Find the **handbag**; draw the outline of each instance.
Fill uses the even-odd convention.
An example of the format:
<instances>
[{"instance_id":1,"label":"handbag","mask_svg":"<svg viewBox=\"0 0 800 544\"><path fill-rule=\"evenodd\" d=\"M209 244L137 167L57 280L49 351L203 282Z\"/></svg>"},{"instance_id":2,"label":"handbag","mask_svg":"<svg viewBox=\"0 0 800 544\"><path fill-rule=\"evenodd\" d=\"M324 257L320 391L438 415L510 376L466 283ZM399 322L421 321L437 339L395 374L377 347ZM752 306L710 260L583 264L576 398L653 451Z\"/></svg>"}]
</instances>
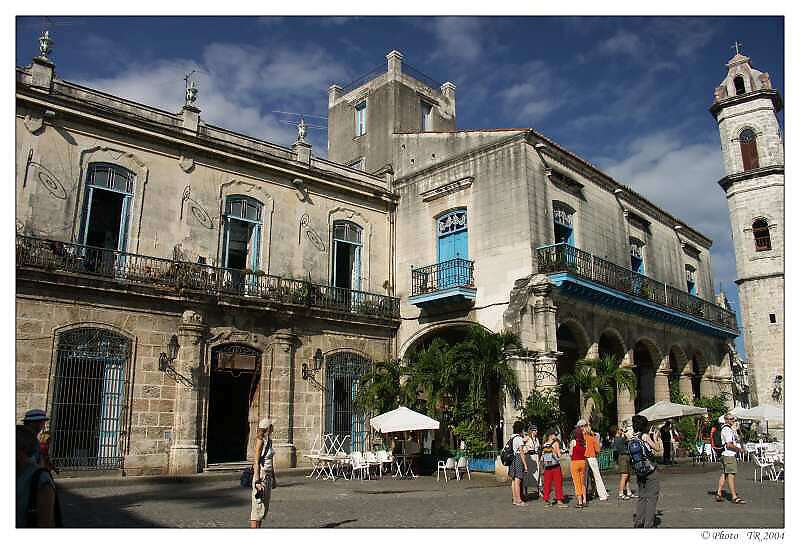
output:
<instances>
[{"instance_id":1,"label":"handbag","mask_svg":"<svg viewBox=\"0 0 800 544\"><path fill-rule=\"evenodd\" d=\"M240 479L240 485L244 488L251 488L253 483L253 476L254 474L252 466L249 466L243 470Z\"/></svg>"}]
</instances>

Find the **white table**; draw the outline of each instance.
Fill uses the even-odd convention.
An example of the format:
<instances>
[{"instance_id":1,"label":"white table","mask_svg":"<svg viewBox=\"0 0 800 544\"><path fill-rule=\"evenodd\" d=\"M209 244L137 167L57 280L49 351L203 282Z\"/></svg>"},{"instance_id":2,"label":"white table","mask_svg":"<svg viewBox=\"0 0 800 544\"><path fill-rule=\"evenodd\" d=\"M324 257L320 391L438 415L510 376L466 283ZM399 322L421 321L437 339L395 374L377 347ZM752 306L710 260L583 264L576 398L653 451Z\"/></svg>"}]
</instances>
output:
<instances>
[{"instance_id":1,"label":"white table","mask_svg":"<svg viewBox=\"0 0 800 544\"><path fill-rule=\"evenodd\" d=\"M414 458L419 456L413 455L407 455L402 454L394 456L396 471L393 477L397 477L400 479L414 479L418 477L413 473L412 464Z\"/></svg>"}]
</instances>

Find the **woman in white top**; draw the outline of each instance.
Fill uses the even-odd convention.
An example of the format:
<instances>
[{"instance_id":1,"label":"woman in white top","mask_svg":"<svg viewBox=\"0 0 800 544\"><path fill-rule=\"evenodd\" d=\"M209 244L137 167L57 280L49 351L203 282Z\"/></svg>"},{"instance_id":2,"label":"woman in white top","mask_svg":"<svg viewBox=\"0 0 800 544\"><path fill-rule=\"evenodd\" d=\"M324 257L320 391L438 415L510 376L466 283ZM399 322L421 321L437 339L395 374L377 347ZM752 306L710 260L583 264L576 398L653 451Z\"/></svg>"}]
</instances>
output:
<instances>
[{"instance_id":1,"label":"woman in white top","mask_svg":"<svg viewBox=\"0 0 800 544\"><path fill-rule=\"evenodd\" d=\"M260 421L257 429L255 450L257 456L253 465L253 482L251 498L250 528L260 528L263 520L268 512L271 495L271 491L276 485L273 462L274 452L272 445L271 435L273 431L273 423L269 418L265 418Z\"/></svg>"}]
</instances>

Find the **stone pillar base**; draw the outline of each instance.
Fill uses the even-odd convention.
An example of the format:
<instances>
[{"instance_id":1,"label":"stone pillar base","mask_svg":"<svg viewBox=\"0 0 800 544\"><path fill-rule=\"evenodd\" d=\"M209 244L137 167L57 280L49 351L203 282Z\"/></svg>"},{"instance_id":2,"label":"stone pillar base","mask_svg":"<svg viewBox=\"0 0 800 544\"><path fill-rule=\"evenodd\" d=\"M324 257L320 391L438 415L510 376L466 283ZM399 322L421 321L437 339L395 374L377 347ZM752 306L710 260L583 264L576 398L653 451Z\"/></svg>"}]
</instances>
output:
<instances>
[{"instance_id":1,"label":"stone pillar base","mask_svg":"<svg viewBox=\"0 0 800 544\"><path fill-rule=\"evenodd\" d=\"M195 445L175 445L170 448L169 455L169 474L173 475L184 474L194 474L199 472L199 448Z\"/></svg>"},{"instance_id":2,"label":"stone pillar base","mask_svg":"<svg viewBox=\"0 0 800 544\"><path fill-rule=\"evenodd\" d=\"M296 451L294 444L275 444L273 446L275 454L274 453L273 464L276 469L290 468L294 468L297 466Z\"/></svg>"}]
</instances>

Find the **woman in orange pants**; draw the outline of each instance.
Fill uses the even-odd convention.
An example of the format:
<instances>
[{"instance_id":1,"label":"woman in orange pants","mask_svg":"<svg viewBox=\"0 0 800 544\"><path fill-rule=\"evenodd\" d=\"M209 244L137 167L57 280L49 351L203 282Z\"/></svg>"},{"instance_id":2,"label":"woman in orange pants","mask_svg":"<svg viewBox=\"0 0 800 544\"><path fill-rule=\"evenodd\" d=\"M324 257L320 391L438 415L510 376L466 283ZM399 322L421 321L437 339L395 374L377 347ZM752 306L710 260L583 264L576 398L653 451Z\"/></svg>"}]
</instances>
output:
<instances>
[{"instance_id":1,"label":"woman in orange pants","mask_svg":"<svg viewBox=\"0 0 800 544\"><path fill-rule=\"evenodd\" d=\"M576 508L580 509L586 507L586 491L584 485L586 469L585 444L584 434L585 420L580 420L573 433L573 439L571 443L571 473L577 501Z\"/></svg>"}]
</instances>

